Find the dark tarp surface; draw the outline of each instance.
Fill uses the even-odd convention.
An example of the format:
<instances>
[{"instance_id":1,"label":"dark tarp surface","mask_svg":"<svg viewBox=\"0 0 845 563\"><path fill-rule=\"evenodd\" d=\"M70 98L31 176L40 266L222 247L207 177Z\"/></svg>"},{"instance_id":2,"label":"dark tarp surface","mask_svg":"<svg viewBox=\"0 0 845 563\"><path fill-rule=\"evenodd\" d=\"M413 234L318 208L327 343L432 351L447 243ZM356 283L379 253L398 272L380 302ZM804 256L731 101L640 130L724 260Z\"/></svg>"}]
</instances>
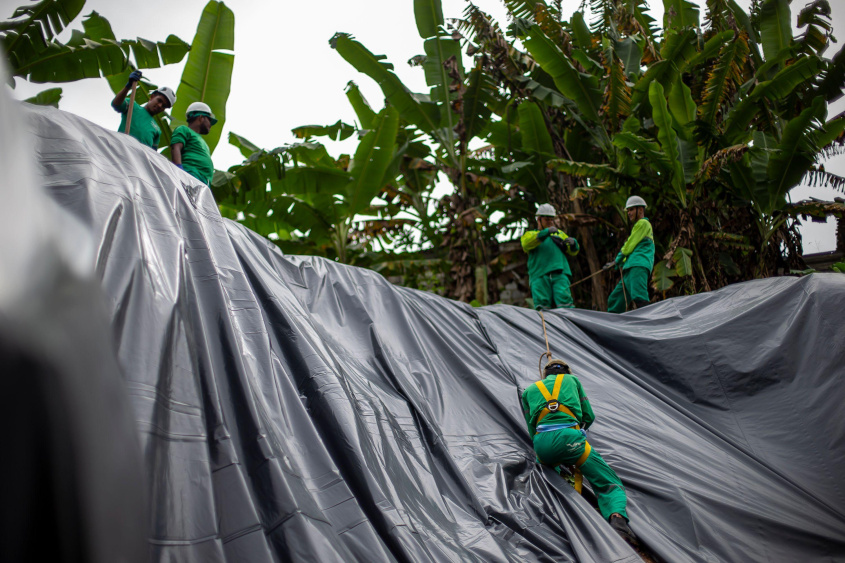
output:
<instances>
[{"instance_id":1,"label":"dark tarp surface","mask_svg":"<svg viewBox=\"0 0 845 563\"><path fill-rule=\"evenodd\" d=\"M505 305L476 309L429 294L392 286L376 273L315 258L283 255L269 242L220 216L209 190L133 140L61 111L24 106L49 194L67 212L89 228L98 251L92 265L108 300L117 350L141 440L150 510L149 548L152 561L638 561L589 503L552 471L536 465L518 402L518 390L536 380L538 358L544 347L538 313ZM598 417L590 440L626 483L632 527L655 554L668 561L845 561L845 427L841 415L845 397L845 275L808 276L743 283L712 293L662 302L622 316L578 310L547 313L553 354L567 359L582 381Z\"/></svg>"}]
</instances>

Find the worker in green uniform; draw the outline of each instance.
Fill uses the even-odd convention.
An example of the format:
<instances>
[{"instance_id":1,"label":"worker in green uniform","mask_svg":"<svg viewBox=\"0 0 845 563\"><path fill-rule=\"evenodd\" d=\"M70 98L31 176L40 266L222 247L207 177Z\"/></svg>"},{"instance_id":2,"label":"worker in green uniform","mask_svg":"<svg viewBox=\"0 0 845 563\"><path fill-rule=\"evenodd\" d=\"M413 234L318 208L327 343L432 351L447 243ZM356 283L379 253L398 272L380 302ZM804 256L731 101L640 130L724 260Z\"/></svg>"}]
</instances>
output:
<instances>
[{"instance_id":1,"label":"worker in green uniform","mask_svg":"<svg viewBox=\"0 0 845 563\"><path fill-rule=\"evenodd\" d=\"M557 215L552 204L542 204L536 214L539 229L527 231L521 238L522 249L528 254L528 264L529 280L535 309L574 308L570 287L571 270L566 255L575 257L580 249L578 241L559 230L555 224Z\"/></svg>"},{"instance_id":2,"label":"worker in green uniform","mask_svg":"<svg viewBox=\"0 0 845 563\"><path fill-rule=\"evenodd\" d=\"M524 390L521 395L521 404L537 458L540 463L556 468L561 465L572 466L590 483L596 496L601 514L624 539L633 545L638 545L638 540L628 525L628 518L626 510L627 500L624 486L615 472L586 440L586 430L596 419L581 383L563 360L552 359L544 367L545 378Z\"/></svg>"},{"instance_id":3,"label":"worker in green uniform","mask_svg":"<svg viewBox=\"0 0 845 563\"><path fill-rule=\"evenodd\" d=\"M210 185L214 170L209 147L201 135L207 135L211 127L218 122L207 104L200 102L194 102L187 108L186 117L189 125L177 127L171 136L171 159L176 166L184 170L207 185Z\"/></svg>"},{"instance_id":4,"label":"worker in green uniform","mask_svg":"<svg viewBox=\"0 0 845 563\"><path fill-rule=\"evenodd\" d=\"M648 283L654 263L655 250L652 226L648 219L644 217L646 207L646 203L640 196L631 196L625 204L629 222L634 225L630 235L614 260L605 265L603 269L622 269L622 278L611 293L608 299L608 312L622 313L632 306L641 307L649 304Z\"/></svg>"},{"instance_id":5,"label":"worker in green uniform","mask_svg":"<svg viewBox=\"0 0 845 563\"><path fill-rule=\"evenodd\" d=\"M151 94L150 99L143 107L134 101L132 116L129 134L143 144L157 150L159 145L161 130L155 118L159 114L173 105L177 99L173 90L167 87L162 87ZM111 104L113 109L122 114L119 131L125 133L129 104L130 100L127 95L135 82L139 81L142 75L140 71L135 70L130 74L129 80L122 90L117 93Z\"/></svg>"}]
</instances>

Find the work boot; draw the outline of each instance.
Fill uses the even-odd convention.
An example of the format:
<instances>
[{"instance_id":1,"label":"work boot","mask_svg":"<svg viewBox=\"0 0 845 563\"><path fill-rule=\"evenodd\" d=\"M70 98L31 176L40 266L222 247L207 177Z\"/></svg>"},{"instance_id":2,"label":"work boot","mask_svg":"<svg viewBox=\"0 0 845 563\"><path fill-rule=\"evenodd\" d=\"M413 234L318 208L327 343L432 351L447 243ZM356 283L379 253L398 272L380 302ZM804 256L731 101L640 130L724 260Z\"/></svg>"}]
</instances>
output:
<instances>
[{"instance_id":1,"label":"work boot","mask_svg":"<svg viewBox=\"0 0 845 563\"><path fill-rule=\"evenodd\" d=\"M638 539L628 525L626 519L617 513L613 513L609 519L609 522L614 530L629 544L634 547L639 547L639 543Z\"/></svg>"}]
</instances>

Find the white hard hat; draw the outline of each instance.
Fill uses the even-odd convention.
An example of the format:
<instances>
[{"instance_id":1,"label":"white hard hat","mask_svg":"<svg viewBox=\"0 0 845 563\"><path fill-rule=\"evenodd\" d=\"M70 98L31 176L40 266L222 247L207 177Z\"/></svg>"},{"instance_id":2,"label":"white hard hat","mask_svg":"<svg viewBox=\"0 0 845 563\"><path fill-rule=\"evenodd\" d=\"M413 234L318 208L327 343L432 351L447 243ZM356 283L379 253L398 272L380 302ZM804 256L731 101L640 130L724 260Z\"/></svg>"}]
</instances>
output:
<instances>
[{"instance_id":1,"label":"white hard hat","mask_svg":"<svg viewBox=\"0 0 845 563\"><path fill-rule=\"evenodd\" d=\"M535 215L538 217L542 216L553 217L557 216L555 208L551 204L545 203L540 205Z\"/></svg>"},{"instance_id":2,"label":"white hard hat","mask_svg":"<svg viewBox=\"0 0 845 563\"><path fill-rule=\"evenodd\" d=\"M211 125L217 124L217 120L213 114L210 107L206 104L202 102L194 102L188 106L186 113L186 118L190 121L192 114L196 113L200 113L207 114L211 121Z\"/></svg>"},{"instance_id":3,"label":"white hard hat","mask_svg":"<svg viewBox=\"0 0 845 563\"><path fill-rule=\"evenodd\" d=\"M647 207L646 203L644 199L638 196L631 196L627 200L625 208L629 209L633 207L641 207L645 208Z\"/></svg>"},{"instance_id":4,"label":"white hard hat","mask_svg":"<svg viewBox=\"0 0 845 563\"><path fill-rule=\"evenodd\" d=\"M176 99L176 94L171 88L167 87L162 87L152 92L151 96L157 94L157 93L163 95L167 99L169 103L169 107L173 107L175 103Z\"/></svg>"}]
</instances>

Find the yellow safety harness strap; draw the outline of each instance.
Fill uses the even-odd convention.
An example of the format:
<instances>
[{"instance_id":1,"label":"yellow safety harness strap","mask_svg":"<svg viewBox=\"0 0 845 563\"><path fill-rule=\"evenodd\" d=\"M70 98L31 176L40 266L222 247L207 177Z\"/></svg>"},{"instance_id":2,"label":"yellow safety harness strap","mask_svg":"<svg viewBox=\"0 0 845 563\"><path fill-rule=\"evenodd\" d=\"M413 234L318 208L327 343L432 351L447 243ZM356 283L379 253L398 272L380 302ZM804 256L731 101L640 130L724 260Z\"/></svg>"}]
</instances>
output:
<instances>
[{"instance_id":1,"label":"yellow safety harness strap","mask_svg":"<svg viewBox=\"0 0 845 563\"><path fill-rule=\"evenodd\" d=\"M557 401L565 374L558 374L553 388L553 393L549 393L547 388L542 381L538 381L536 385L547 402ZM557 412L562 412L568 415L577 421L578 419L573 412L564 405L558 402ZM551 412L548 408L544 408L539 415L536 424L539 425L542 420ZM575 427L576 430L581 429L577 424Z\"/></svg>"},{"instance_id":2,"label":"yellow safety harness strap","mask_svg":"<svg viewBox=\"0 0 845 563\"><path fill-rule=\"evenodd\" d=\"M574 469L574 489L580 494L582 493L583 483L583 475L580 470L580 467L586 462L591 452L591 447L588 442L585 441L585 450L576 462Z\"/></svg>"},{"instance_id":3,"label":"yellow safety harness strap","mask_svg":"<svg viewBox=\"0 0 845 563\"><path fill-rule=\"evenodd\" d=\"M591 447L589 443L585 441L585 450L576 462L575 465L576 468L580 468L587 460L591 452Z\"/></svg>"}]
</instances>

